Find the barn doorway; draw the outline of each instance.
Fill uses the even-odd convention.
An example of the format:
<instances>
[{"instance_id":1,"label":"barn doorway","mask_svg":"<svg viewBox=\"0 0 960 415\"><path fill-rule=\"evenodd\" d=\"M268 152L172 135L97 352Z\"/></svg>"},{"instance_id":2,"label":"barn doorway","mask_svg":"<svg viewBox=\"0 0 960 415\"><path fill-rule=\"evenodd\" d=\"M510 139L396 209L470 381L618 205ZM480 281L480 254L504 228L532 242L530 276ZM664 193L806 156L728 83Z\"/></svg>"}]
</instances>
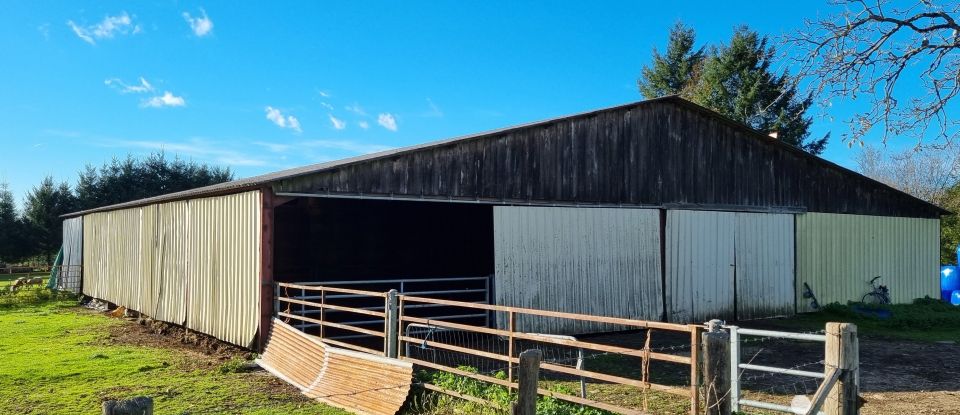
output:
<instances>
[{"instance_id":1,"label":"barn doorway","mask_svg":"<svg viewBox=\"0 0 960 415\"><path fill-rule=\"evenodd\" d=\"M277 282L317 285L383 293L393 289L407 295L489 304L492 298L492 279L494 270L492 206L479 204L314 197L296 197L274 208L274 278ZM415 311L415 316L467 324L489 326L491 322L488 313L438 306L426 306ZM325 321L361 326L382 327L383 318L356 316L329 309L323 316ZM367 296L333 293L325 299L344 306L383 310L383 303ZM294 304L283 304L292 314L319 315L320 310ZM316 301L308 290L296 293L287 289L280 296ZM309 333L319 330L319 325L301 321L295 326ZM346 337L357 333L342 333Z\"/></svg>"}]
</instances>

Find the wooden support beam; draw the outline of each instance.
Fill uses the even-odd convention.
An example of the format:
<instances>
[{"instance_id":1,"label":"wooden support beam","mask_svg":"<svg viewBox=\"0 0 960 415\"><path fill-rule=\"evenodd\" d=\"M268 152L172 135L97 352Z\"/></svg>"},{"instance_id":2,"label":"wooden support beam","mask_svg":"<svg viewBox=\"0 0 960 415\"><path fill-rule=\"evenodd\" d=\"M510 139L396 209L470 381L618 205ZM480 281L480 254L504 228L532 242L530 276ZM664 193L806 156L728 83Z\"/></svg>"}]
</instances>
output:
<instances>
[{"instance_id":1,"label":"wooden support beam","mask_svg":"<svg viewBox=\"0 0 960 415\"><path fill-rule=\"evenodd\" d=\"M811 404L806 413L806 415L816 415L823 405L829 392L832 390L834 385L838 380L843 371L835 368L826 368L827 373L826 377L819 386L813 397Z\"/></svg>"},{"instance_id":2,"label":"wooden support beam","mask_svg":"<svg viewBox=\"0 0 960 415\"><path fill-rule=\"evenodd\" d=\"M265 348L274 309L274 292L273 258L274 236L274 195L271 187L262 187L261 192L261 209L260 278L260 313L257 349L262 352Z\"/></svg>"}]
</instances>

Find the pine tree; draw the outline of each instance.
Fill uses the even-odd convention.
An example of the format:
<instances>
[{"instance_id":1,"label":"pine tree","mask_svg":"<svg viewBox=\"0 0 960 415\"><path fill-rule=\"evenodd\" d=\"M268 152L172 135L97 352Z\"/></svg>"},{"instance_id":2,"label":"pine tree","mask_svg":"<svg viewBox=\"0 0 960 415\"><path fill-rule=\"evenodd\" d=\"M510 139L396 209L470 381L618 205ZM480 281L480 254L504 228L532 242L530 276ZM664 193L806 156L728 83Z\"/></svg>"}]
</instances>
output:
<instances>
[{"instance_id":1,"label":"pine tree","mask_svg":"<svg viewBox=\"0 0 960 415\"><path fill-rule=\"evenodd\" d=\"M666 53L661 55L658 49L654 48L652 65L643 67L641 77L638 81L638 87L642 95L648 99L670 95L682 94L687 87L692 85L698 67L702 62L704 57L703 48L694 50L695 38L695 33L693 29L685 26L682 22L677 22L671 29Z\"/></svg>"},{"instance_id":2,"label":"pine tree","mask_svg":"<svg viewBox=\"0 0 960 415\"><path fill-rule=\"evenodd\" d=\"M33 188L27 195L23 215L27 228L35 243L35 253L45 255L47 262L51 262L53 254L62 246L62 220L59 216L76 211L76 199L68 183L55 184L52 177L47 176L40 185Z\"/></svg>"},{"instance_id":3,"label":"pine tree","mask_svg":"<svg viewBox=\"0 0 960 415\"><path fill-rule=\"evenodd\" d=\"M820 154L826 146L829 135L819 139L810 139L809 129L813 119L805 114L812 102L812 96L800 96L795 80L787 71L776 73L771 67L774 63L776 52L769 44L768 38L744 26L736 28L729 44L712 47L707 51L693 49L695 32L679 23L671 31L666 55L661 55L655 49L652 65L644 68L638 86L642 95L647 98L671 94L680 94L690 100L762 132L776 132L779 139L813 154Z\"/></svg>"},{"instance_id":4,"label":"pine tree","mask_svg":"<svg viewBox=\"0 0 960 415\"><path fill-rule=\"evenodd\" d=\"M779 139L813 154L821 154L829 137L810 140L808 131L813 119L805 114L812 102L812 96L799 97L795 80L785 71L777 75L771 68L776 56L776 49L768 45L768 38L742 25L736 29L729 45L714 48L704 61L701 73L691 95L692 100L735 120L742 122L758 130L767 132L776 131Z\"/></svg>"},{"instance_id":5,"label":"pine tree","mask_svg":"<svg viewBox=\"0 0 960 415\"><path fill-rule=\"evenodd\" d=\"M25 249L20 239L22 235L23 224L17 214L13 196L9 189L8 183L0 182L0 262L16 262L23 258Z\"/></svg>"}]
</instances>

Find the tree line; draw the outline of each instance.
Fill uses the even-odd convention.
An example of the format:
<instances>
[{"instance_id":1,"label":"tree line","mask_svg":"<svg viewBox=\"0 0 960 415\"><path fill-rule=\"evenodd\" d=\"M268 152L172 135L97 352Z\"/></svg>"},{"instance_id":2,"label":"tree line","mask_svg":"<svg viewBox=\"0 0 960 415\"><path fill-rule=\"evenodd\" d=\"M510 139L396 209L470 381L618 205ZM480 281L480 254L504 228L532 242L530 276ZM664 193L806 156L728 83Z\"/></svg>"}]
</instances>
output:
<instances>
[{"instance_id":1,"label":"tree line","mask_svg":"<svg viewBox=\"0 0 960 415\"><path fill-rule=\"evenodd\" d=\"M75 187L66 182L57 182L49 175L25 194L22 208L18 209L14 197L7 183L0 183L0 262L15 263L30 259L38 259L49 264L62 244L62 215L70 213L229 181L233 179L233 172L228 168L207 165L178 158L168 159L163 152L157 152L143 158L128 157L121 159L114 159L98 167L88 165L79 173Z\"/></svg>"}]
</instances>

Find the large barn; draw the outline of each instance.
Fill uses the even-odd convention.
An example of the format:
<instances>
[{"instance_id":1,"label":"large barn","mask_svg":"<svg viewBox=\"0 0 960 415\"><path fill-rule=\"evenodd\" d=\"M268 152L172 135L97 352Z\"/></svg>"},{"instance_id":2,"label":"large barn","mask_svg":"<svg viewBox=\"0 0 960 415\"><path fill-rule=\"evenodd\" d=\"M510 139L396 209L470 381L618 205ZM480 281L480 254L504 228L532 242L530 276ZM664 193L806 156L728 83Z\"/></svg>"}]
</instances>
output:
<instances>
[{"instance_id":1,"label":"large barn","mask_svg":"<svg viewBox=\"0 0 960 415\"><path fill-rule=\"evenodd\" d=\"M246 347L263 336L273 312L274 281L358 283L420 280L443 291L483 292L482 301L504 305L675 322L697 322L712 318L751 319L811 310L803 291L807 285L822 303L860 299L870 288L866 281L880 275L896 303L938 294L939 217L945 210L793 147L678 97L666 97L411 147L294 169L66 215L65 240L68 263L82 263L82 293ZM590 328L530 320L521 329L555 333L585 331Z\"/></svg>"}]
</instances>

